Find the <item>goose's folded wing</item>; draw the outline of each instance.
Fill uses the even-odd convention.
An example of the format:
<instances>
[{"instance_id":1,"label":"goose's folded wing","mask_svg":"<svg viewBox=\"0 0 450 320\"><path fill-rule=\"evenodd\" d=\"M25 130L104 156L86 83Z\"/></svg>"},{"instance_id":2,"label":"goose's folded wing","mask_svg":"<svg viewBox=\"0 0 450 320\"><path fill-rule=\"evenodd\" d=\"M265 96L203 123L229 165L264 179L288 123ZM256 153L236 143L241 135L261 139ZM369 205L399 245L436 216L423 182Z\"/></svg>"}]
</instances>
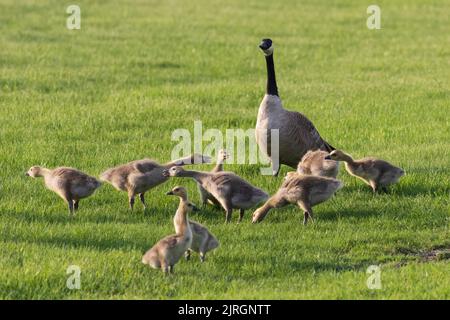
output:
<instances>
[{"instance_id":1,"label":"goose's folded wing","mask_svg":"<svg viewBox=\"0 0 450 320\"><path fill-rule=\"evenodd\" d=\"M292 137L293 141L296 141L298 145L303 145L308 149L306 150L324 148L325 146L324 140L323 140L318 131L313 124L307 117L300 113L294 111L290 111L287 116L288 122L286 126L289 131L289 135Z\"/></svg>"}]
</instances>

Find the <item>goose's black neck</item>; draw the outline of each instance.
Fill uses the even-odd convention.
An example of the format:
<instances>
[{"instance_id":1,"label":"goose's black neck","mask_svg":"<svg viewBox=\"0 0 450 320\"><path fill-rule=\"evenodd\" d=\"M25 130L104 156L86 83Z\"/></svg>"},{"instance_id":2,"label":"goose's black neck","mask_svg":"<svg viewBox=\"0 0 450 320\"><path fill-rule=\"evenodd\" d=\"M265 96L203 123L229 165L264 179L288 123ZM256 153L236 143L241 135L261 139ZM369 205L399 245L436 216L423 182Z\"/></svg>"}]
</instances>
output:
<instances>
[{"instance_id":1,"label":"goose's black neck","mask_svg":"<svg viewBox=\"0 0 450 320\"><path fill-rule=\"evenodd\" d=\"M272 54L265 56L267 68L267 84L266 93L270 95L273 95L278 96L278 91L276 82L275 71L274 65L273 54Z\"/></svg>"}]
</instances>

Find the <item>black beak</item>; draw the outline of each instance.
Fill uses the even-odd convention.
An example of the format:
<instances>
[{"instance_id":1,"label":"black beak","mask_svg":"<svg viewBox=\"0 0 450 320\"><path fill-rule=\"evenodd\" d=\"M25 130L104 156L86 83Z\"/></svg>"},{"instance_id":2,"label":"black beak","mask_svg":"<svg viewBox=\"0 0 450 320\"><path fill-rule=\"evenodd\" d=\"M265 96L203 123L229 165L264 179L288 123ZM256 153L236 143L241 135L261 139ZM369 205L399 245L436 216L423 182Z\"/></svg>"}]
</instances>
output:
<instances>
[{"instance_id":1,"label":"black beak","mask_svg":"<svg viewBox=\"0 0 450 320\"><path fill-rule=\"evenodd\" d=\"M197 206L193 206L193 212L197 212L200 211L198 207Z\"/></svg>"},{"instance_id":2,"label":"black beak","mask_svg":"<svg viewBox=\"0 0 450 320\"><path fill-rule=\"evenodd\" d=\"M163 176L165 177L169 177L170 175L168 169L164 169L162 173Z\"/></svg>"},{"instance_id":3,"label":"black beak","mask_svg":"<svg viewBox=\"0 0 450 320\"><path fill-rule=\"evenodd\" d=\"M174 195L173 191L170 191L165 194L167 195Z\"/></svg>"},{"instance_id":4,"label":"black beak","mask_svg":"<svg viewBox=\"0 0 450 320\"><path fill-rule=\"evenodd\" d=\"M272 40L270 39L262 39L262 41L260 45L259 46L260 49L265 50L269 49L272 45Z\"/></svg>"},{"instance_id":5,"label":"black beak","mask_svg":"<svg viewBox=\"0 0 450 320\"><path fill-rule=\"evenodd\" d=\"M332 156L327 155L329 156L327 156L323 159L328 160L332 160L331 157Z\"/></svg>"},{"instance_id":6,"label":"black beak","mask_svg":"<svg viewBox=\"0 0 450 320\"><path fill-rule=\"evenodd\" d=\"M30 176L28 172L27 173L26 171L25 176Z\"/></svg>"}]
</instances>

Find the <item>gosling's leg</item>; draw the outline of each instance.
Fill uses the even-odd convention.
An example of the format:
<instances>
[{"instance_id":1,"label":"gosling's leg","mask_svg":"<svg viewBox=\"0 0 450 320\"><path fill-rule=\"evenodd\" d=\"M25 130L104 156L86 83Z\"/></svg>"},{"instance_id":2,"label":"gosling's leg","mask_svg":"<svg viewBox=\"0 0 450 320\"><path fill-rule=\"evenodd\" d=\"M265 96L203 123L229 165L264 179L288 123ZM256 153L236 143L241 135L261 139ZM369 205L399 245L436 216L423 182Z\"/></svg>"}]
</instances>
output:
<instances>
[{"instance_id":1,"label":"gosling's leg","mask_svg":"<svg viewBox=\"0 0 450 320\"><path fill-rule=\"evenodd\" d=\"M228 223L231 221L232 213L232 206L230 201L226 199L222 200L220 200L220 202L222 206L226 213L226 218L225 222Z\"/></svg>"},{"instance_id":2,"label":"gosling's leg","mask_svg":"<svg viewBox=\"0 0 450 320\"><path fill-rule=\"evenodd\" d=\"M200 261L203 263L204 262L206 257L206 253L202 252L200 252Z\"/></svg>"},{"instance_id":3,"label":"gosling's leg","mask_svg":"<svg viewBox=\"0 0 450 320\"><path fill-rule=\"evenodd\" d=\"M240 209L239 212L239 218L238 223L242 222L244 215L245 210L244 209Z\"/></svg>"},{"instance_id":4,"label":"gosling's leg","mask_svg":"<svg viewBox=\"0 0 450 320\"><path fill-rule=\"evenodd\" d=\"M139 195L141 203L143 204L144 210L145 210L147 209L145 201L145 193L140 193Z\"/></svg>"},{"instance_id":5,"label":"gosling's leg","mask_svg":"<svg viewBox=\"0 0 450 320\"><path fill-rule=\"evenodd\" d=\"M129 206L130 210L133 210L135 201L135 194L133 192L129 192L128 194L129 202Z\"/></svg>"},{"instance_id":6,"label":"gosling's leg","mask_svg":"<svg viewBox=\"0 0 450 320\"><path fill-rule=\"evenodd\" d=\"M298 203L297 203L300 208L304 213L304 215L303 224L306 225L309 217L312 221L312 209L310 205L304 201L298 201Z\"/></svg>"},{"instance_id":7,"label":"gosling's leg","mask_svg":"<svg viewBox=\"0 0 450 320\"><path fill-rule=\"evenodd\" d=\"M169 274L173 274L174 272L174 265L169 265L168 269L169 273Z\"/></svg>"}]
</instances>

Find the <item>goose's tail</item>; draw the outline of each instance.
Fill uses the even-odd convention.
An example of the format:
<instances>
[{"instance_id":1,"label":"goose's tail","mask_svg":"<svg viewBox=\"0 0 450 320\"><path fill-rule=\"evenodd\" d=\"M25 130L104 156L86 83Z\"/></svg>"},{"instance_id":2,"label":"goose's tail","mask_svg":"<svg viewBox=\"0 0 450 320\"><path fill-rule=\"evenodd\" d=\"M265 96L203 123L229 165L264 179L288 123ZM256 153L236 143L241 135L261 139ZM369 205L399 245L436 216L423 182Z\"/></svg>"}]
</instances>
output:
<instances>
[{"instance_id":1,"label":"goose's tail","mask_svg":"<svg viewBox=\"0 0 450 320\"><path fill-rule=\"evenodd\" d=\"M335 148L327 142L324 140L323 139L323 144L325 148L326 151L330 153L331 152L337 149Z\"/></svg>"}]
</instances>

